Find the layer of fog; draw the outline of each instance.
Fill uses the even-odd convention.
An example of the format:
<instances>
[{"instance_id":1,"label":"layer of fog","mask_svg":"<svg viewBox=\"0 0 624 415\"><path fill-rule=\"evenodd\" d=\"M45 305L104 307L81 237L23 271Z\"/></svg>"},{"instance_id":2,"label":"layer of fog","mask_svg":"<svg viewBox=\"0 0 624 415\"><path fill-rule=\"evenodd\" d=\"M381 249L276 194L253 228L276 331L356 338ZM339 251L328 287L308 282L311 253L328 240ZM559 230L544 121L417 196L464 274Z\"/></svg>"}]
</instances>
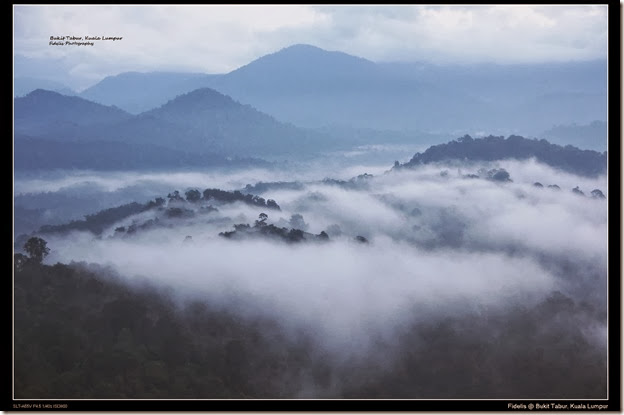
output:
<instances>
[{"instance_id":1,"label":"layer of fog","mask_svg":"<svg viewBox=\"0 0 624 415\"><path fill-rule=\"evenodd\" d=\"M43 225L54 225L82 219L86 215L105 209L133 202L144 203L157 197L165 196L174 189L182 189L206 185L211 187L225 189L240 189L249 184L253 184L259 181L288 181L292 180L309 181L321 180L326 177L348 179L364 170L374 174L380 174L389 169L388 162L362 165L359 158L346 158L338 154L322 158L317 158L301 162L281 161L272 168L238 169L208 169L200 171L110 172L84 171L51 171L44 174L20 173L14 177L14 204L16 208L15 227L15 236L25 233L29 234Z\"/></svg>"},{"instance_id":2,"label":"layer of fog","mask_svg":"<svg viewBox=\"0 0 624 415\"><path fill-rule=\"evenodd\" d=\"M368 145L356 147L350 151L326 153L321 157L312 157L307 160L296 162L283 160L276 162L273 168L219 169L211 169L187 171L155 171L151 172L119 171L107 172L80 170L65 171L61 170L35 174L19 172L14 179L14 191L17 196L31 193L71 191L92 188L104 192L112 192L136 186L151 189L167 189L200 186L205 183L217 188L238 188L261 181L313 181L329 177L339 179L346 179L364 172L379 174L389 169L391 165L388 161L394 157L402 161L409 159L414 153L426 149L426 145Z\"/></svg>"},{"instance_id":3,"label":"layer of fog","mask_svg":"<svg viewBox=\"0 0 624 415\"><path fill-rule=\"evenodd\" d=\"M122 237L113 235L115 227L143 223L159 213L149 211L116 223L100 239L88 233L75 233L69 236L44 236L52 250L48 263L78 261L108 265L131 280L144 278L174 288L180 298L199 298L226 308L234 304L244 315L268 315L282 322L286 330L306 330L316 335L328 349L364 353L374 339L391 339L397 329L417 321L476 313L500 313L513 306L532 308L557 291L577 301L591 304L598 316L583 328L590 343L605 346L606 303L607 200L576 195L570 190L577 186L587 195L596 188L607 194L606 177L585 178L563 173L534 162L509 162L461 167L437 165L384 174L365 166L357 173L376 173L353 189L311 181L299 190L270 190L261 196L276 200L282 210L277 212L242 204L216 205L220 211L183 220L161 218L160 226ZM111 189L139 183L169 186L167 192L174 190L217 188L232 190L261 181L290 181L322 178L318 171L302 172L297 176L288 171L252 171L229 174L195 173L152 175L119 174L106 177L90 177L91 182L99 180ZM330 235L330 242L293 245L267 240L230 241L217 234L232 229L234 223L253 223L262 211L269 215L268 223L287 227L292 214L302 214L308 232L317 234L325 229ZM501 166L510 173L512 182L502 183L462 177L466 174ZM359 234L371 243L361 245L352 239ZM340 178L347 179L355 167L347 167ZM558 191L545 187L556 183L562 190ZM539 180L545 188L532 185ZM182 242L191 235L193 243Z\"/></svg>"}]
</instances>

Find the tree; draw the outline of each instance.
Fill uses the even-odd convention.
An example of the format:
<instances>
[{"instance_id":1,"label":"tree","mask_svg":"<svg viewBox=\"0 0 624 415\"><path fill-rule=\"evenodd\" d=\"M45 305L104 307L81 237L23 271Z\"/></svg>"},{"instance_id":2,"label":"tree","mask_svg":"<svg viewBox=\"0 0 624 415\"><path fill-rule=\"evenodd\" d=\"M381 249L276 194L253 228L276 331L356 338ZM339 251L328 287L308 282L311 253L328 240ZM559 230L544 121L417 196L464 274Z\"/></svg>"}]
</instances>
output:
<instances>
[{"instance_id":1,"label":"tree","mask_svg":"<svg viewBox=\"0 0 624 415\"><path fill-rule=\"evenodd\" d=\"M47 242L41 238L37 237L31 237L24 245L24 249L28 254L30 258L38 263L42 262L43 258L49 254L50 250L47 246Z\"/></svg>"},{"instance_id":2,"label":"tree","mask_svg":"<svg viewBox=\"0 0 624 415\"><path fill-rule=\"evenodd\" d=\"M265 199L259 196L253 196L252 201L253 204L257 206L262 206L262 207L266 206L266 202Z\"/></svg>"},{"instance_id":3,"label":"tree","mask_svg":"<svg viewBox=\"0 0 624 415\"><path fill-rule=\"evenodd\" d=\"M258 218L259 219L255 221L255 226L257 227L266 226L266 222L268 218L268 215L264 213L260 213Z\"/></svg>"},{"instance_id":4,"label":"tree","mask_svg":"<svg viewBox=\"0 0 624 415\"><path fill-rule=\"evenodd\" d=\"M293 242L297 242L301 241L305 239L303 231L299 229L292 229L287 233L287 238L288 240Z\"/></svg>"},{"instance_id":5,"label":"tree","mask_svg":"<svg viewBox=\"0 0 624 415\"><path fill-rule=\"evenodd\" d=\"M605 199L606 198L602 192L602 191L598 189L595 189L591 191L591 193L592 197L601 199Z\"/></svg>"},{"instance_id":6,"label":"tree","mask_svg":"<svg viewBox=\"0 0 624 415\"><path fill-rule=\"evenodd\" d=\"M292 215L289 221L289 224L291 228L304 230L305 231L307 230L309 226L305 222L302 215L297 213Z\"/></svg>"},{"instance_id":7,"label":"tree","mask_svg":"<svg viewBox=\"0 0 624 415\"><path fill-rule=\"evenodd\" d=\"M509 173L505 170L505 169L502 168L498 169L493 169L487 172L487 175L490 180L502 182L506 182L511 181Z\"/></svg>"},{"instance_id":8,"label":"tree","mask_svg":"<svg viewBox=\"0 0 624 415\"><path fill-rule=\"evenodd\" d=\"M180 196L180 194L178 190L176 190L172 193L169 193L167 197L169 198L170 202L173 201L181 201L185 200Z\"/></svg>"},{"instance_id":9,"label":"tree","mask_svg":"<svg viewBox=\"0 0 624 415\"><path fill-rule=\"evenodd\" d=\"M185 194L186 198L187 201L192 202L198 202L201 198L202 195L198 190L194 189L190 189L192 190L188 190Z\"/></svg>"},{"instance_id":10,"label":"tree","mask_svg":"<svg viewBox=\"0 0 624 415\"><path fill-rule=\"evenodd\" d=\"M148 202L147 206L146 204L147 209L152 209L150 208L158 207L164 205L165 201L162 197L158 197L155 200Z\"/></svg>"},{"instance_id":11,"label":"tree","mask_svg":"<svg viewBox=\"0 0 624 415\"><path fill-rule=\"evenodd\" d=\"M268 199L266 203L267 207L272 209L281 210L278 204L272 199Z\"/></svg>"}]
</instances>

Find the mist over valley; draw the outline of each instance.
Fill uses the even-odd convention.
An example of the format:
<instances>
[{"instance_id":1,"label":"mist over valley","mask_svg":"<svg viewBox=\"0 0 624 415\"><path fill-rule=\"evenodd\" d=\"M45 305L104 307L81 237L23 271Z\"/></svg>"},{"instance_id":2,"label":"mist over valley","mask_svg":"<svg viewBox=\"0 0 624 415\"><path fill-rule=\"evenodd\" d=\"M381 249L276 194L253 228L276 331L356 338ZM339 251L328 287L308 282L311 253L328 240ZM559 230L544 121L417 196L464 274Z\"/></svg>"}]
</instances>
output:
<instances>
[{"instance_id":1,"label":"mist over valley","mask_svg":"<svg viewBox=\"0 0 624 415\"><path fill-rule=\"evenodd\" d=\"M542 393L588 393L585 387L558 375L568 364L554 358L567 349L571 359L587 359L594 386L605 383L606 311L607 193L606 176L583 177L557 170L533 160L488 163L434 164L368 173L349 178L347 169L339 179L322 178L327 170L303 173L257 169L226 174L187 173L163 174L119 173L109 176L63 176L64 185L53 180L25 181L32 194L44 189L57 196L73 188L101 192L102 199L142 188L145 202L128 204L61 225L40 227L35 234L46 240L51 250L44 263L59 263L97 274L89 276L78 270L76 278L99 281L127 285L131 295L143 295L143 283L166 292L159 294L177 316L176 325L192 324L184 309L200 303L210 319L227 312L243 325L237 339L212 337L216 348L240 343L246 357L241 376L252 384L225 380L227 395L190 389L166 396L187 397L377 397L381 398L538 396ZM272 341L260 348L252 336L267 323L283 337L280 347L303 347L304 359L278 370L273 386L255 384L258 365L269 364ZM527 360L546 354L555 368L545 384L537 366L524 376L505 377L505 371L516 368L519 347ZM344 378L355 371L380 381L362 384ZM526 327L534 334L521 340L511 336L510 327ZM456 368L460 361L474 375L469 379L457 378ZM159 390L144 379L146 390L138 389L135 396L149 396ZM510 179L501 182L491 177L491 170L508 172ZM420 385L416 388L388 389L387 382ZM432 387L431 380L447 385L441 390ZM416 372L396 372L406 364ZM464 354L479 351L469 363ZM163 350L149 359L165 359ZM554 376L559 389L548 389ZM313 374L321 360L323 374ZM442 349L456 357L438 356Z\"/></svg>"},{"instance_id":2,"label":"mist over valley","mask_svg":"<svg viewBox=\"0 0 624 415\"><path fill-rule=\"evenodd\" d=\"M205 399L248 400L281 399L522 400L597 400L609 398L609 295L609 203L613 186L609 179L606 58L500 60L443 61L398 54L390 47L385 58L309 45L294 40L232 69L208 71L143 62L136 70L112 70L86 87L79 67L56 79L37 77L36 58L18 54L14 79L13 208L14 399ZM115 46L123 50L132 39L129 33L109 33L124 38ZM313 12L345 19L337 10L321 8ZM68 60L49 61L51 69L70 64ZM276 31L282 39L293 28Z\"/></svg>"}]
</instances>

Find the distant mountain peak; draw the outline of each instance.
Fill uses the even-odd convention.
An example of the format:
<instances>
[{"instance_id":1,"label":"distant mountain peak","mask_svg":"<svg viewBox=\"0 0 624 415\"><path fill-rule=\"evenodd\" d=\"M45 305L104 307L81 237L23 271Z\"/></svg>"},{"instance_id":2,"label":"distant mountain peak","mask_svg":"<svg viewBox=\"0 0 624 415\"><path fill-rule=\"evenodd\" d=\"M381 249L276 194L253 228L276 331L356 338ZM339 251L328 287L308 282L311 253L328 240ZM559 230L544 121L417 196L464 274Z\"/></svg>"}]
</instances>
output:
<instances>
[{"instance_id":1,"label":"distant mountain peak","mask_svg":"<svg viewBox=\"0 0 624 415\"><path fill-rule=\"evenodd\" d=\"M159 108L148 112L153 112L159 110L165 110L171 108L186 108L193 107L216 108L223 109L241 105L230 97L210 88L201 88L182 94L169 101Z\"/></svg>"},{"instance_id":2,"label":"distant mountain peak","mask_svg":"<svg viewBox=\"0 0 624 415\"><path fill-rule=\"evenodd\" d=\"M303 49L314 50L323 50L322 48L309 44L300 43L298 44L294 44L286 47L281 50L294 50L298 49L305 50Z\"/></svg>"},{"instance_id":3,"label":"distant mountain peak","mask_svg":"<svg viewBox=\"0 0 624 415\"><path fill-rule=\"evenodd\" d=\"M14 97L22 97L37 89L42 89L52 91L59 92L65 95L74 95L77 93L66 85L62 83L48 79L42 78L15 76L13 85L14 89Z\"/></svg>"},{"instance_id":4,"label":"distant mountain peak","mask_svg":"<svg viewBox=\"0 0 624 415\"><path fill-rule=\"evenodd\" d=\"M342 51L337 51L324 49L313 45L307 44L293 44L282 49L266 56L281 54L291 54L295 53L324 55L331 56L341 56L368 62L373 63L373 62L361 57L356 56Z\"/></svg>"},{"instance_id":5,"label":"distant mountain peak","mask_svg":"<svg viewBox=\"0 0 624 415\"><path fill-rule=\"evenodd\" d=\"M366 59L338 51L330 51L308 44L295 44L263 56L229 73L232 74L251 71L266 71L270 72L274 71L278 71L286 73L299 72L314 76L314 72L333 73L333 74L346 73L356 73L358 71L377 68L375 63Z\"/></svg>"},{"instance_id":6,"label":"distant mountain peak","mask_svg":"<svg viewBox=\"0 0 624 415\"><path fill-rule=\"evenodd\" d=\"M199 98L199 97L203 98L207 97L225 100L233 100L228 96L223 94L211 88L206 87L204 88L199 88L181 95L177 98L183 98L181 97L190 98Z\"/></svg>"},{"instance_id":7,"label":"distant mountain peak","mask_svg":"<svg viewBox=\"0 0 624 415\"><path fill-rule=\"evenodd\" d=\"M52 97L63 96L63 95L57 92L40 88L34 90L27 94L24 98L28 98L28 97L32 98L37 97Z\"/></svg>"},{"instance_id":8,"label":"distant mountain peak","mask_svg":"<svg viewBox=\"0 0 624 415\"><path fill-rule=\"evenodd\" d=\"M58 92L39 88L29 93L23 97L19 97L15 98L16 105L22 105L25 103L34 103L32 102L46 103L53 106L59 103L66 103L63 105L69 105L75 107L88 108L92 110L97 108L98 111L114 112L125 117L131 115L114 105L105 105L94 102L84 98L72 95L64 95Z\"/></svg>"},{"instance_id":9,"label":"distant mountain peak","mask_svg":"<svg viewBox=\"0 0 624 415\"><path fill-rule=\"evenodd\" d=\"M133 114L138 114L158 107L179 95L199 88L211 86L210 79L215 76L201 73L183 72L151 71L153 72L123 72L106 78L89 88L81 92L81 96L93 101L108 105L114 104Z\"/></svg>"},{"instance_id":10,"label":"distant mountain peak","mask_svg":"<svg viewBox=\"0 0 624 415\"><path fill-rule=\"evenodd\" d=\"M111 124L121 122L131 117L127 112L115 107L102 105L76 96L67 96L56 92L43 89L37 89L22 97L14 98L14 109L15 133L30 135L34 137L49 137L67 139L84 138L77 129L79 126Z\"/></svg>"},{"instance_id":11,"label":"distant mountain peak","mask_svg":"<svg viewBox=\"0 0 624 415\"><path fill-rule=\"evenodd\" d=\"M14 99L15 106L21 110L26 105L44 105L50 108L54 112L62 110L59 106L64 106L69 108L78 109L82 111L98 111L103 114L105 113L114 114L116 116L127 117L131 115L115 106L110 106L104 105L76 96L64 95L58 92L39 88L29 93L23 97L18 97Z\"/></svg>"},{"instance_id":12,"label":"distant mountain peak","mask_svg":"<svg viewBox=\"0 0 624 415\"><path fill-rule=\"evenodd\" d=\"M295 44L284 48L274 53L265 56L277 56L282 55L287 56L317 58L325 58L347 60L356 61L362 63L367 63L371 65L375 65L375 63L364 58L346 53L347 52L328 50L309 44Z\"/></svg>"},{"instance_id":13,"label":"distant mountain peak","mask_svg":"<svg viewBox=\"0 0 624 415\"><path fill-rule=\"evenodd\" d=\"M294 44L283 48L275 53L290 53L294 52L315 53L344 53L340 52L329 51L319 47L313 45L307 44Z\"/></svg>"}]
</instances>

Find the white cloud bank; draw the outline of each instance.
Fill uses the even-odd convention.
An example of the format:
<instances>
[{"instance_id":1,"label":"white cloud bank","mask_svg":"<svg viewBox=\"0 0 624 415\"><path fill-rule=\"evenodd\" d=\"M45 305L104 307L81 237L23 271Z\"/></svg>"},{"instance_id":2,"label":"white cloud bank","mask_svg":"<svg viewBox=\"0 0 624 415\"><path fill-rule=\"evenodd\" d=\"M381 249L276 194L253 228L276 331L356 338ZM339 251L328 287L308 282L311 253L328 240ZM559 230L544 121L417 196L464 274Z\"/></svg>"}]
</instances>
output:
<instances>
[{"instance_id":1,"label":"white cloud bank","mask_svg":"<svg viewBox=\"0 0 624 415\"><path fill-rule=\"evenodd\" d=\"M586 179L559 172L532 162L503 162L514 182L502 184L479 179L465 179L449 168L447 176L439 173L445 168L431 165L417 170L376 176L361 190L347 190L334 185L310 184L299 190L269 191L261 196L277 200L283 211L268 211L270 224L289 219L291 214L300 213L314 234L337 223L344 235L335 237L327 244L288 245L264 240L232 241L218 236L219 231L232 230L232 223L253 223L261 209L238 204L219 206L220 212L172 222L175 226L146 230L125 238L109 238L115 226L131 224L132 218L116 225L100 239L85 233L66 237L45 235L52 250L49 261L80 261L109 265L128 277L141 276L213 303L227 304L233 297L243 299L243 313L265 314L282 319L287 326L303 326L318 331L329 343L341 349L362 346L375 335L391 336L393 330L405 323L406 316L459 315L481 309L492 310L518 305L530 308L558 290L580 301L591 301L597 308L603 307L606 293L607 217L606 201L572 194L570 186L578 183L587 195L594 188L606 189L606 178ZM544 184L557 183L563 188L559 191L532 186L538 175ZM194 188L218 187L198 174ZM372 242L366 246L353 241L354 235L365 235ZM181 243L188 234L193 236L193 244ZM152 214L141 214L139 223ZM229 182L221 176L221 184Z\"/></svg>"},{"instance_id":2,"label":"white cloud bank","mask_svg":"<svg viewBox=\"0 0 624 415\"><path fill-rule=\"evenodd\" d=\"M548 6L530 5L472 6L310 6L288 5L243 6L223 5L148 6L14 6L14 53L57 68L62 67L81 82L81 89L107 76L126 71L142 71L165 70L223 73L233 70L259 57L296 43L306 43L330 50L339 50L375 61L492 62L502 63L562 61L607 58L607 6ZM121 36L124 40L113 42L100 42L92 47L61 47L48 45L50 36Z\"/></svg>"}]
</instances>

